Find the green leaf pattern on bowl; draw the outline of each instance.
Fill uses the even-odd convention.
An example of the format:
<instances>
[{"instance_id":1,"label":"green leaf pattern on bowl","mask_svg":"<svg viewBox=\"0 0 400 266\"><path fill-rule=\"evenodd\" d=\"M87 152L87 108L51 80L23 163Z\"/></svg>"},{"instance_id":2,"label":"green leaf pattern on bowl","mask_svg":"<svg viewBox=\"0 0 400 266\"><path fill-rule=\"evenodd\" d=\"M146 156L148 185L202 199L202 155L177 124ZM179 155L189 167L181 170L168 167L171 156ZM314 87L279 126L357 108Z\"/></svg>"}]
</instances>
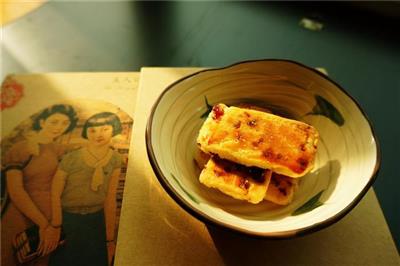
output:
<instances>
[{"instance_id":1,"label":"green leaf pattern on bowl","mask_svg":"<svg viewBox=\"0 0 400 266\"><path fill-rule=\"evenodd\" d=\"M322 190L301 206L295 210L292 214L292 216L294 216L302 214L310 211L324 204L320 201L319 200L324 190Z\"/></svg>"},{"instance_id":2,"label":"green leaf pattern on bowl","mask_svg":"<svg viewBox=\"0 0 400 266\"><path fill-rule=\"evenodd\" d=\"M339 126L343 126L345 122L345 121L341 113L337 110L335 106L331 104L331 103L321 96L319 95L315 95L316 104L313 108L311 112L307 114L314 115L320 115L324 116L328 118Z\"/></svg>"},{"instance_id":3,"label":"green leaf pattern on bowl","mask_svg":"<svg viewBox=\"0 0 400 266\"><path fill-rule=\"evenodd\" d=\"M207 110L207 111L203 113L200 117L201 118L206 118L208 115L212 110L213 106L209 104L208 100L206 96L204 96L206 106Z\"/></svg>"},{"instance_id":4,"label":"green leaf pattern on bowl","mask_svg":"<svg viewBox=\"0 0 400 266\"><path fill-rule=\"evenodd\" d=\"M195 197L185 190L179 180L171 173L172 178L173 178L178 185L187 196L193 201L198 204L199 204L199 202Z\"/></svg>"}]
</instances>

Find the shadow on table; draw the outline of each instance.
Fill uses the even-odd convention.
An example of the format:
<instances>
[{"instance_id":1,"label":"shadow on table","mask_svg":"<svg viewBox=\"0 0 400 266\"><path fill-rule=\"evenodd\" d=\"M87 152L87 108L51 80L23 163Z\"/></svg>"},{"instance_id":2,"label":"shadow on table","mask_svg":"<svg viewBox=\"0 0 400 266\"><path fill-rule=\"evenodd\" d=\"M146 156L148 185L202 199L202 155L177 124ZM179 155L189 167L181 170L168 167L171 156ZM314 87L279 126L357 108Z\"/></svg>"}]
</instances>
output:
<instances>
[{"instance_id":1,"label":"shadow on table","mask_svg":"<svg viewBox=\"0 0 400 266\"><path fill-rule=\"evenodd\" d=\"M297 265L301 264L306 265L325 262L323 258L318 258L315 256L323 255L325 246L318 243L322 240L314 236L306 236L294 239L280 240L270 240L258 238L253 238L248 236L211 226L207 226L209 232L214 242L215 246L226 265Z\"/></svg>"},{"instance_id":2,"label":"shadow on table","mask_svg":"<svg viewBox=\"0 0 400 266\"><path fill-rule=\"evenodd\" d=\"M211 225L207 225L207 229L214 244L225 265L398 265L399 261L394 244L379 208L379 206L372 189L351 213L343 219L327 228L310 234L289 239L276 240L253 237Z\"/></svg>"}]
</instances>

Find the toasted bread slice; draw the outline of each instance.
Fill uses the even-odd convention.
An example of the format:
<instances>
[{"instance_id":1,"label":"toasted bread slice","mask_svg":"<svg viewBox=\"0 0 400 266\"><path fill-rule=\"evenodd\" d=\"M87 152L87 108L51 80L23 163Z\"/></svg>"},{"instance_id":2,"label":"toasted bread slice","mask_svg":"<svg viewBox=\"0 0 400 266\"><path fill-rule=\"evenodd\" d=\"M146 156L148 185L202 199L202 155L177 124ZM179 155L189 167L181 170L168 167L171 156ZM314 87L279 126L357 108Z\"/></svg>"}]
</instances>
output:
<instances>
[{"instance_id":1,"label":"toasted bread slice","mask_svg":"<svg viewBox=\"0 0 400 266\"><path fill-rule=\"evenodd\" d=\"M229 161L221 159L214 155L208 162L202 171L199 178L200 182L208 187L217 189L226 194L236 199L247 201L254 204L261 202L264 198L270 181L271 171L253 167L245 167Z\"/></svg>"},{"instance_id":2,"label":"toasted bread slice","mask_svg":"<svg viewBox=\"0 0 400 266\"><path fill-rule=\"evenodd\" d=\"M265 196L265 200L270 201L276 204L283 205L287 205L292 202L294 194L297 188L298 184L298 179L288 177L280 174L272 173L271 179Z\"/></svg>"},{"instance_id":3,"label":"toasted bread slice","mask_svg":"<svg viewBox=\"0 0 400 266\"><path fill-rule=\"evenodd\" d=\"M235 107L228 107L222 103L214 106L212 110L200 130L197 140L201 150L207 153L216 154L220 157L246 166L254 166L265 169L269 169L277 173L296 178L304 175L312 169L316 152L318 139L318 132L311 126L302 122L285 118L279 116L256 110L246 109Z\"/></svg>"},{"instance_id":4,"label":"toasted bread slice","mask_svg":"<svg viewBox=\"0 0 400 266\"><path fill-rule=\"evenodd\" d=\"M196 151L194 155L194 160L198 168L201 170L204 168L211 157L211 155L206 153L199 149L196 149Z\"/></svg>"}]
</instances>

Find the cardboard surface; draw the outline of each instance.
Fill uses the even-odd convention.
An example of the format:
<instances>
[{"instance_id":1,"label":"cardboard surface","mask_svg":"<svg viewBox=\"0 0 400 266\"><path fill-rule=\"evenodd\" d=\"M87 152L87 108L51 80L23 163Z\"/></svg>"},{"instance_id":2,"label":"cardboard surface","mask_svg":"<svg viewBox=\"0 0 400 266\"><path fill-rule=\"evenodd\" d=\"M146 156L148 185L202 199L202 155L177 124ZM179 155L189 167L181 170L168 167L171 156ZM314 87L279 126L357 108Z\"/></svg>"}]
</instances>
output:
<instances>
[{"instance_id":1,"label":"cardboard surface","mask_svg":"<svg viewBox=\"0 0 400 266\"><path fill-rule=\"evenodd\" d=\"M371 189L359 204L345 217L334 225L315 233L303 237L287 240L270 240L252 238L205 225L184 211L163 189L154 174L148 159L145 144L145 129L152 105L163 90L170 84L178 79L200 69L176 68L142 68L135 112L134 137L131 144L133 148L127 175L120 223L115 265L119 266L126 265L263 265L267 264L278 265L400 265L399 256L373 189Z\"/></svg>"}]
</instances>

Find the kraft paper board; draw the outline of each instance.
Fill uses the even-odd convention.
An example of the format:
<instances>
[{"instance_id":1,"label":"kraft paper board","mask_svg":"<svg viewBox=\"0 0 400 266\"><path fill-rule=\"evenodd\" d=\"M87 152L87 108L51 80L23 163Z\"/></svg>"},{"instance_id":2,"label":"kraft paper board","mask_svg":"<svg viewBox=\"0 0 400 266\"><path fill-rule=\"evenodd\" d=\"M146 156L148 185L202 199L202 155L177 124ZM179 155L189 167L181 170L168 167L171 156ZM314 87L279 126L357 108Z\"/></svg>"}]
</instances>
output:
<instances>
[{"instance_id":1,"label":"kraft paper board","mask_svg":"<svg viewBox=\"0 0 400 266\"><path fill-rule=\"evenodd\" d=\"M270 240L248 237L209 226L201 222L186 212L164 191L153 172L148 159L145 143L145 129L152 105L167 86L182 77L200 70L196 68L142 68L136 105L134 130L135 136L131 143L131 154L126 183L120 223L115 265L119 266L132 265L269 265L400 265L398 254L392 238L373 189L369 191L360 203L348 215L338 222L323 230L303 237L285 240Z\"/></svg>"}]
</instances>

